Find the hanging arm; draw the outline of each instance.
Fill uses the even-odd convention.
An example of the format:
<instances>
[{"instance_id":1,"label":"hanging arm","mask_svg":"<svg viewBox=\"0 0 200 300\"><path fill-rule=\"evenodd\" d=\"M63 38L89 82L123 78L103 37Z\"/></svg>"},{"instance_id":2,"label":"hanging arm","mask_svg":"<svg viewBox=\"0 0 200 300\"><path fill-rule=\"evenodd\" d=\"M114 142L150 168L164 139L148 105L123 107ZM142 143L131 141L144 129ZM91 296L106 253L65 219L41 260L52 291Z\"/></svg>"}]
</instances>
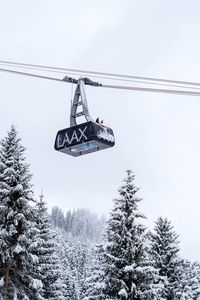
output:
<instances>
[{"instance_id":1,"label":"hanging arm","mask_svg":"<svg viewBox=\"0 0 200 300\"><path fill-rule=\"evenodd\" d=\"M81 78L77 81L75 82L75 80L71 78L66 76L63 80L70 82L73 80L73 83L77 83L77 86L75 91L73 100L71 108L70 121L70 127L75 126L77 125L77 121L76 121L78 117L84 116L87 122L92 121L93 121L92 117L90 116L87 101L85 89L85 84L95 86L101 86L101 84L100 83L91 81L89 78ZM78 112L78 109L79 105L83 109Z\"/></svg>"}]
</instances>

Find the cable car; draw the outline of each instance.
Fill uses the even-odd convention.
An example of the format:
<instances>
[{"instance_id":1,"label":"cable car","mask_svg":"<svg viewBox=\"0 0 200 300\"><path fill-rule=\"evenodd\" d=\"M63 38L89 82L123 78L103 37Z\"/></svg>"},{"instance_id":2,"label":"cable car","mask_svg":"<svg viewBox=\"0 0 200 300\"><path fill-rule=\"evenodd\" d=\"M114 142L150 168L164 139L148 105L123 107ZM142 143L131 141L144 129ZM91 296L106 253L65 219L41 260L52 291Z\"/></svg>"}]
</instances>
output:
<instances>
[{"instance_id":1,"label":"cable car","mask_svg":"<svg viewBox=\"0 0 200 300\"><path fill-rule=\"evenodd\" d=\"M93 82L87 78L80 78L77 82L77 86L74 95L73 102L71 107L70 122L70 127L65 129L59 130L56 137L54 146L55 150L68 154L72 156L76 157L94 152L108 148L113 147L115 143L114 135L112 129L101 124L94 122L89 113L85 90L85 84L94 85L96 86L100 84ZM86 122L77 125L77 118L85 116Z\"/></svg>"}]
</instances>

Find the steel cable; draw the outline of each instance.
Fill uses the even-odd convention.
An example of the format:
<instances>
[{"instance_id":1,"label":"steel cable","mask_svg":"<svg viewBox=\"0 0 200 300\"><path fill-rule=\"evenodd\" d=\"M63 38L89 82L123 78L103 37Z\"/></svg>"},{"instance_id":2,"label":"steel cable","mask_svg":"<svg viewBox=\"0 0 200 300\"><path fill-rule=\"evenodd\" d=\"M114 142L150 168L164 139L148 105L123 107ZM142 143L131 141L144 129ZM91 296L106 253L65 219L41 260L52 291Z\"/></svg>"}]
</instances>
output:
<instances>
[{"instance_id":1,"label":"steel cable","mask_svg":"<svg viewBox=\"0 0 200 300\"><path fill-rule=\"evenodd\" d=\"M48 70L53 70L80 73L97 75L113 77L125 78L143 80L152 81L165 82L174 84L189 85L196 86L200 86L200 83L198 82L184 81L177 80L165 79L149 77L145 77L128 75L112 73L100 72L94 71L90 71L79 69L75 69L59 67L53 67L41 65L31 64L21 63L8 61L0 60L0 64L8 64L18 66L24 66L31 67L40 68Z\"/></svg>"},{"instance_id":2,"label":"steel cable","mask_svg":"<svg viewBox=\"0 0 200 300\"><path fill-rule=\"evenodd\" d=\"M110 80L114 80L128 82L132 82L142 84L154 85L172 87L180 87L186 89L191 89L191 86L185 86L181 85L169 84L160 83L144 81L129 79L124 79L109 77L99 75L90 75L90 77L94 77L96 78ZM28 67L19 65L15 65L3 63L0 62L0 65L5 66L19 68L33 70L37 70L41 71L57 73L62 74L66 74L66 72L64 71L59 71L48 69L44 69L40 67ZM68 70L68 74L72 75L83 76L88 76L88 74L84 73L85 74L76 73L69 71ZM192 87L192 89L195 89L200 90L200 87Z\"/></svg>"},{"instance_id":3,"label":"steel cable","mask_svg":"<svg viewBox=\"0 0 200 300\"><path fill-rule=\"evenodd\" d=\"M147 88L128 86L123 86L111 85L107 85L103 84L103 85L99 87L116 89L128 90L132 90L146 92L167 93L165 94L187 95L185 96L200 96L200 92L191 91L177 90L159 89ZM11 70L0 68L0 71L5 72L21 75L32 77L39 78L61 82L65 83L67 82L61 79L37 74L35 74L22 72Z\"/></svg>"}]
</instances>

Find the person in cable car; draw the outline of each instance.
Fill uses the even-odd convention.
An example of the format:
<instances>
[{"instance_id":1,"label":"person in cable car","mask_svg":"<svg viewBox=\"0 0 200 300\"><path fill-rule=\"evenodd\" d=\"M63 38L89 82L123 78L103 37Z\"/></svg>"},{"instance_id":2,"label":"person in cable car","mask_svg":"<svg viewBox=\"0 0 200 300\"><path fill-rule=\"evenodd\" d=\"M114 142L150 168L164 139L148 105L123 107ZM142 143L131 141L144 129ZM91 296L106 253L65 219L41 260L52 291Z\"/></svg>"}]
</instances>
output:
<instances>
[{"instance_id":1,"label":"person in cable car","mask_svg":"<svg viewBox=\"0 0 200 300\"><path fill-rule=\"evenodd\" d=\"M96 123L103 125L103 121L102 119L100 123L99 116L96 120Z\"/></svg>"}]
</instances>

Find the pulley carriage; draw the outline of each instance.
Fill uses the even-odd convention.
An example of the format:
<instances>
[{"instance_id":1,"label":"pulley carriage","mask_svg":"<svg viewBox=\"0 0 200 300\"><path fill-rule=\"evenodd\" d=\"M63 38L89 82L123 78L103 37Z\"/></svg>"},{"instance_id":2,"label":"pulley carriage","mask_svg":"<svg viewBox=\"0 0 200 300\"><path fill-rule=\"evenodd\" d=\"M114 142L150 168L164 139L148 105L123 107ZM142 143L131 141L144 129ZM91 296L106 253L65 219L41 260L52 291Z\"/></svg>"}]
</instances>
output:
<instances>
[{"instance_id":1,"label":"pulley carriage","mask_svg":"<svg viewBox=\"0 0 200 300\"><path fill-rule=\"evenodd\" d=\"M86 84L97 86L100 84L91 81L87 78L80 78L77 82L77 84L71 109L70 122L70 127L62 130L58 131L55 142L55 150L68 154L75 157L86 154L101 150L112 147L115 143L114 136L112 129L110 128L94 122L89 113L85 91L84 86ZM86 122L77 125L77 118L85 116ZM67 77L67 81L71 81L72 79Z\"/></svg>"}]
</instances>

